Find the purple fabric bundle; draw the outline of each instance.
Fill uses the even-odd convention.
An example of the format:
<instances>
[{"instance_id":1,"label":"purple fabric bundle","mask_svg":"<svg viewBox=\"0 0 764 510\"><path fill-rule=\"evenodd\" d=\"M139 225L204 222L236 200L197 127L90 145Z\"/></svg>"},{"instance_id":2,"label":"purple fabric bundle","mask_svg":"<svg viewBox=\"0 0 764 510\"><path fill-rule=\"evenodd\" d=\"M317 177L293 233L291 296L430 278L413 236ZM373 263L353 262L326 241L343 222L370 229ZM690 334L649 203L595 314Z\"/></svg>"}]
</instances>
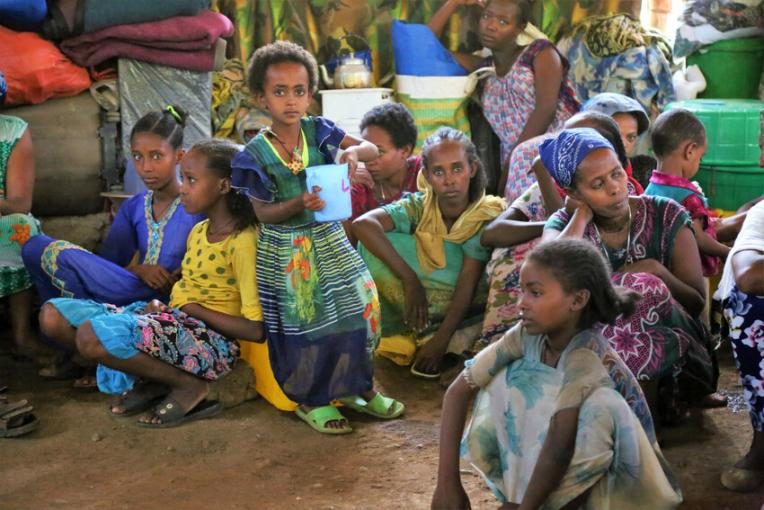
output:
<instances>
[{"instance_id":1,"label":"purple fabric bundle","mask_svg":"<svg viewBox=\"0 0 764 510\"><path fill-rule=\"evenodd\" d=\"M61 46L62 52L79 65L87 67L96 65L113 57L123 57L195 71L210 71L214 69L215 45L218 38L232 36L234 28L230 20L221 14L210 11L203 11L194 16L174 17L158 21L126 25L118 25L62 41Z\"/></svg>"}]
</instances>

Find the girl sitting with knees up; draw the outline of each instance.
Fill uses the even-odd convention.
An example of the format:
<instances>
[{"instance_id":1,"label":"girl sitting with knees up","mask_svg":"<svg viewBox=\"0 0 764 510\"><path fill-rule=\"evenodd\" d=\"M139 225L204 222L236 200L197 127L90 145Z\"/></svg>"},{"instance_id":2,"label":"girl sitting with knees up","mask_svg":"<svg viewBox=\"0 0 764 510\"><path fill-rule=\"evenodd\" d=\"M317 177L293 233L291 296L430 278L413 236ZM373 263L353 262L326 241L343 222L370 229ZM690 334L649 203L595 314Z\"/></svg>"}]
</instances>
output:
<instances>
[{"instance_id":1,"label":"girl sitting with knees up","mask_svg":"<svg viewBox=\"0 0 764 510\"><path fill-rule=\"evenodd\" d=\"M442 128L425 141L422 151L424 191L409 196L397 202L372 211L355 220L352 226L353 233L362 244L360 251L377 285L382 306L382 340L378 352L401 364L413 363L412 374L437 379L447 351L458 354L468 351L479 334L485 300L485 289L476 296L485 263L490 256L490 251L479 243L483 227L502 212L505 205L502 199L485 195L485 174L474 145L464 133L450 128ZM401 335L420 335L416 341L410 336Z\"/></svg>"},{"instance_id":2,"label":"girl sitting with knees up","mask_svg":"<svg viewBox=\"0 0 764 510\"><path fill-rule=\"evenodd\" d=\"M43 332L59 342L77 349L82 356L98 363L98 385L103 392L121 395L110 411L115 415L126 416L152 409L137 422L145 427L172 427L188 421L212 416L222 410L222 403L205 399L209 391L207 381L218 379L231 371L239 353L238 340L263 341L264 331L255 273L256 242L255 217L246 195L231 186L231 160L238 150L234 143L218 140L197 142L187 153L181 163L182 181L180 192L182 204L190 214L205 214L208 219L196 225L189 234L180 279L173 287L169 305L157 300L141 301L122 307L83 299L55 298L43 305L40 322Z\"/></svg>"},{"instance_id":3,"label":"girl sitting with knees up","mask_svg":"<svg viewBox=\"0 0 764 510\"><path fill-rule=\"evenodd\" d=\"M444 396L438 477L431 508L469 508L469 501L460 481L459 458L460 444L470 398L479 390L472 419L460 448L487 481L505 508L577 508L660 509L675 508L682 500L681 494L657 443L649 410L636 378L599 332L601 323L611 323L616 316L633 312L638 294L611 286L610 272L600 252L587 241L566 239L542 243L530 252L521 270L521 322L476 356L453 383Z\"/></svg>"}]
</instances>

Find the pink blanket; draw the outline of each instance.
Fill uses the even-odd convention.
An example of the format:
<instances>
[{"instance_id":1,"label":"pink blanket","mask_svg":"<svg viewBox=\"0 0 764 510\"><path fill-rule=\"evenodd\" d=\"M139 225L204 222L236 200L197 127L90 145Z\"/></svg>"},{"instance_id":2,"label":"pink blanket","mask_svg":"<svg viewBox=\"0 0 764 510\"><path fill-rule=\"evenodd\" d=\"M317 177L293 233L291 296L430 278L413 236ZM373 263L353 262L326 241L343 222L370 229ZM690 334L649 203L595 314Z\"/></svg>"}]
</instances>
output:
<instances>
[{"instance_id":1,"label":"pink blanket","mask_svg":"<svg viewBox=\"0 0 764 510\"><path fill-rule=\"evenodd\" d=\"M230 20L221 14L209 11L203 11L194 16L176 17L154 22L115 26L62 41L60 50L73 61L82 66L94 66L113 57L124 57L198 71L211 71L214 66L215 42L221 37L232 36L234 28Z\"/></svg>"}]
</instances>

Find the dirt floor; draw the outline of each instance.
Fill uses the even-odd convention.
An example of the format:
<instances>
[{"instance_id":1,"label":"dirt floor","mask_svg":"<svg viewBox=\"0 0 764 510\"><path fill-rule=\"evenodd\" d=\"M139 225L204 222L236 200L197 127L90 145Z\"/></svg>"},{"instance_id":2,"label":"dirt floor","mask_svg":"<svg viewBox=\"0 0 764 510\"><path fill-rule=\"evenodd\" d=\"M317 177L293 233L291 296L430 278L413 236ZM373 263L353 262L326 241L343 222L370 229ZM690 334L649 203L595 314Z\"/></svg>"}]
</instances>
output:
<instances>
[{"instance_id":1,"label":"dirt floor","mask_svg":"<svg viewBox=\"0 0 764 510\"><path fill-rule=\"evenodd\" d=\"M406 371L380 359L376 375L381 390L406 402L405 418L385 423L349 414L356 431L347 437L327 437L314 432L291 414L279 412L262 400L250 401L227 411L219 417L168 430L145 430L134 425L134 418L115 419L108 414L105 395L71 388L71 382L50 382L39 379L32 364L14 363L8 355L0 355L0 380L9 385L12 398L29 398L42 422L40 430L22 439L0 439L0 510L67 509L282 509L429 508L436 473L438 428L442 391L437 384L413 379ZM682 509L759 510L764 502L764 488L747 496L726 491L719 483L719 471L733 463L746 449L752 433L747 412L718 409L703 412L702 419L665 431L665 453L680 477L686 501ZM495 508L498 504L467 464L462 475L474 509ZM729 352L724 354L721 388L739 394L739 388Z\"/></svg>"}]
</instances>

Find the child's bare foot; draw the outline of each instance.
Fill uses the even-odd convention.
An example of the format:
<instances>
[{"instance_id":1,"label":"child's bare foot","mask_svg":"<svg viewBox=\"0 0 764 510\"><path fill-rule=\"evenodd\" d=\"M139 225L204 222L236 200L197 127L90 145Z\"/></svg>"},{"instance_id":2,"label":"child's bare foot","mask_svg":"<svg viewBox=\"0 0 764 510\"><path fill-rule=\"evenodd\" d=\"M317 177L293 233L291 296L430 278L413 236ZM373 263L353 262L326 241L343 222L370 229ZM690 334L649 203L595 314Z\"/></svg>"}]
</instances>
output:
<instances>
[{"instance_id":1,"label":"child's bare foot","mask_svg":"<svg viewBox=\"0 0 764 510\"><path fill-rule=\"evenodd\" d=\"M97 389L97 377L96 366L91 366L85 368L82 376L74 380L73 385L75 389Z\"/></svg>"}]
</instances>

